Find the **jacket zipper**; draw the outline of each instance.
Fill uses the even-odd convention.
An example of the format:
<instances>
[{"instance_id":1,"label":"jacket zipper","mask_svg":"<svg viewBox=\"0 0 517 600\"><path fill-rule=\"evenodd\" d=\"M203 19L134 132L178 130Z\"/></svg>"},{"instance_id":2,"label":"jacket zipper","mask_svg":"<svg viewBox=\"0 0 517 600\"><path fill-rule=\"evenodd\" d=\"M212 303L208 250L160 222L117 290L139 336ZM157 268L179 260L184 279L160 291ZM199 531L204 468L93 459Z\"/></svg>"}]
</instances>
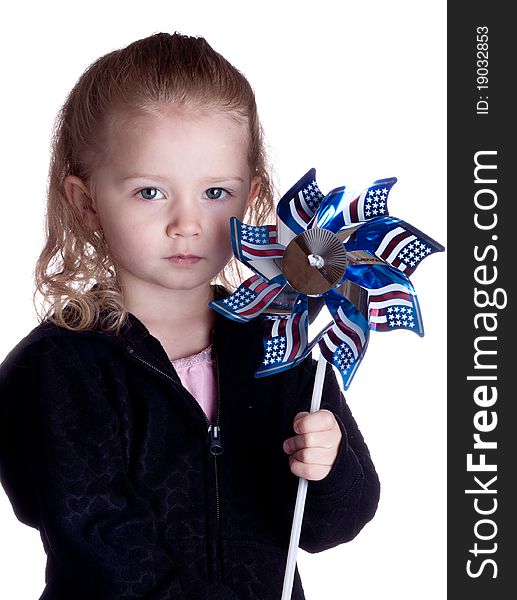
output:
<instances>
[{"instance_id":1,"label":"jacket zipper","mask_svg":"<svg viewBox=\"0 0 517 600\"><path fill-rule=\"evenodd\" d=\"M221 431L219 423L220 419L220 389L219 366L217 354L214 342L214 350L216 369L216 413L215 424L210 423L205 413L196 400L195 402L196 406L204 419L208 427L209 439L209 449L214 458L215 499L216 503L216 548L219 549L221 536L220 527L220 496L217 463L217 458L223 451L223 447L221 437ZM177 381L172 377L136 353L132 347L128 346L126 348L129 354L136 359L158 374L169 380L178 391L182 391ZM218 558L216 555L215 560L219 559L219 578L222 574L222 557L218 550Z\"/></svg>"},{"instance_id":2,"label":"jacket zipper","mask_svg":"<svg viewBox=\"0 0 517 600\"><path fill-rule=\"evenodd\" d=\"M216 559L218 562L219 582L223 582L224 578L223 567L221 543L220 501L220 495L217 460L219 455L223 453L223 447L220 435L220 412L221 404L220 387L219 364L217 350L215 343L215 333L214 331L213 343L214 355L216 370L216 408L215 425L211 426L210 430L212 435L210 450L214 457L215 494L216 498L216 542L217 554Z\"/></svg>"}]
</instances>

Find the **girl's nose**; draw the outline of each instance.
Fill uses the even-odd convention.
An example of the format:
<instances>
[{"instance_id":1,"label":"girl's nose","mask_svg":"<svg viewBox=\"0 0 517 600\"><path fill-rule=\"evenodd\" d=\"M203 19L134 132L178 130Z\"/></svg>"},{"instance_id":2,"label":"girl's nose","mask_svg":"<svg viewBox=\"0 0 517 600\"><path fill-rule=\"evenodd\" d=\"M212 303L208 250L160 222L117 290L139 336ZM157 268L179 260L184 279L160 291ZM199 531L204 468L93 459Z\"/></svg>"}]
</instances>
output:
<instances>
[{"instance_id":1,"label":"girl's nose","mask_svg":"<svg viewBox=\"0 0 517 600\"><path fill-rule=\"evenodd\" d=\"M170 237L190 237L199 235L201 228L197 212L191 203L182 203L178 202L173 208L169 217L166 233Z\"/></svg>"}]
</instances>

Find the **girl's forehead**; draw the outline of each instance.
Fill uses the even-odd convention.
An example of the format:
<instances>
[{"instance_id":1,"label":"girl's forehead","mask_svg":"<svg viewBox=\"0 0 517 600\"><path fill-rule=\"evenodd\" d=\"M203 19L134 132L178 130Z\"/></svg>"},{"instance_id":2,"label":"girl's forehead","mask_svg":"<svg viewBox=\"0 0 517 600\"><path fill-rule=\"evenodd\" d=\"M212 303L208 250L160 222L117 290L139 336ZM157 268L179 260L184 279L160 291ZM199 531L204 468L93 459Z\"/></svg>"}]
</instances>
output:
<instances>
[{"instance_id":1,"label":"girl's forehead","mask_svg":"<svg viewBox=\"0 0 517 600\"><path fill-rule=\"evenodd\" d=\"M105 142L105 159L99 167L108 166L136 164L145 169L154 164L162 165L164 169L171 164L186 164L188 160L212 163L214 165L226 162L238 167L247 167L249 137L247 123L219 110L197 110L185 107L167 107L166 110L143 111L119 116L112 121L110 131Z\"/></svg>"},{"instance_id":2,"label":"girl's forehead","mask_svg":"<svg viewBox=\"0 0 517 600\"><path fill-rule=\"evenodd\" d=\"M208 127L216 125L223 125L226 129L243 134L248 132L249 127L248 120L243 116L235 111L229 111L217 106L181 105L164 103L115 113L108 119L108 130L111 135L118 135L130 132L138 132L145 131L151 128L167 126L196 125Z\"/></svg>"},{"instance_id":3,"label":"girl's forehead","mask_svg":"<svg viewBox=\"0 0 517 600\"><path fill-rule=\"evenodd\" d=\"M165 105L115 114L107 120L105 140L106 149L123 148L130 149L156 143L173 145L176 141L209 143L211 141L248 147L250 137L248 123L246 119L234 112L225 111L215 108L210 109L188 106Z\"/></svg>"}]
</instances>

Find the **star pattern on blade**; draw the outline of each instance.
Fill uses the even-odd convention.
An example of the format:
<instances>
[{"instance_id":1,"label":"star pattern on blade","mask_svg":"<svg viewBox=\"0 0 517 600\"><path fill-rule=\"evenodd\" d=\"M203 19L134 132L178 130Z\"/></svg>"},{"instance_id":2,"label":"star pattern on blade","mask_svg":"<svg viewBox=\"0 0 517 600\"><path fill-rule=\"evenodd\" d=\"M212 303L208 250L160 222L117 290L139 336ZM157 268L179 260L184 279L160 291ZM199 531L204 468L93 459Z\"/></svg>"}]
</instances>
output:
<instances>
[{"instance_id":1,"label":"star pattern on blade","mask_svg":"<svg viewBox=\"0 0 517 600\"><path fill-rule=\"evenodd\" d=\"M415 240L402 249L397 257L401 263L404 263L412 267L414 267L424 258L432 253L432 248L428 245L419 240Z\"/></svg>"},{"instance_id":2,"label":"star pattern on blade","mask_svg":"<svg viewBox=\"0 0 517 600\"><path fill-rule=\"evenodd\" d=\"M269 339L266 343L266 347L265 352L263 363L265 365L270 365L282 362L287 341L286 337L281 336L273 340Z\"/></svg>"},{"instance_id":3,"label":"star pattern on blade","mask_svg":"<svg viewBox=\"0 0 517 600\"><path fill-rule=\"evenodd\" d=\"M261 377L280 372L299 364L317 343L324 358L338 369L342 377L344 389L348 389L367 348L370 330L381 331L404 329L423 335L423 325L416 293L408 277L427 255L444 250L443 246L405 221L389 215L388 198L396 178L379 179L358 194L349 194L344 186L333 189L326 196L320 191L315 179L315 169L310 169L277 203L277 224L257 226L242 223L232 216L230 224L234 255L255 273L228 297L210 304L213 309L232 319L243 322L264 314L263 360L254 375ZM341 249L341 243L348 259L339 281L319 293L298 292L289 315L268 313L268 307L289 283L283 269L287 248L305 233L308 240L332 238ZM321 296L332 318L331 323L312 340L308 339L308 294ZM357 306L338 290L346 288L345 283L358 289L365 305ZM313 261L308 251L309 268L327 268ZM305 241L294 251L298 253L310 243Z\"/></svg>"},{"instance_id":4,"label":"star pattern on blade","mask_svg":"<svg viewBox=\"0 0 517 600\"><path fill-rule=\"evenodd\" d=\"M364 213L367 218L371 218L382 215L387 214L387 200L389 189L385 187L378 187L367 191L364 208Z\"/></svg>"},{"instance_id":5,"label":"star pattern on blade","mask_svg":"<svg viewBox=\"0 0 517 600\"><path fill-rule=\"evenodd\" d=\"M255 298L255 294L253 294L248 288L244 288L237 291L236 293L229 297L224 299L223 302L228 305L229 308L233 309L237 309L242 307L248 304L251 300Z\"/></svg>"},{"instance_id":6,"label":"star pattern on blade","mask_svg":"<svg viewBox=\"0 0 517 600\"><path fill-rule=\"evenodd\" d=\"M398 327L411 328L415 327L415 317L412 308L408 307L401 307L395 306L387 309L387 313L388 325L391 327Z\"/></svg>"},{"instance_id":7,"label":"star pattern on blade","mask_svg":"<svg viewBox=\"0 0 517 600\"><path fill-rule=\"evenodd\" d=\"M323 196L318 187L315 181L313 180L306 187L302 189L302 195L304 199L306 204L310 211L315 212L319 205Z\"/></svg>"},{"instance_id":8,"label":"star pattern on blade","mask_svg":"<svg viewBox=\"0 0 517 600\"><path fill-rule=\"evenodd\" d=\"M342 373L346 375L348 371L351 367L355 361L353 354L350 348L347 344L343 343L336 349L336 361L338 368Z\"/></svg>"},{"instance_id":9,"label":"star pattern on blade","mask_svg":"<svg viewBox=\"0 0 517 600\"><path fill-rule=\"evenodd\" d=\"M273 240L276 240L276 231L272 231L269 226L254 226L242 224L242 238L244 241L256 244L267 244L272 243Z\"/></svg>"}]
</instances>

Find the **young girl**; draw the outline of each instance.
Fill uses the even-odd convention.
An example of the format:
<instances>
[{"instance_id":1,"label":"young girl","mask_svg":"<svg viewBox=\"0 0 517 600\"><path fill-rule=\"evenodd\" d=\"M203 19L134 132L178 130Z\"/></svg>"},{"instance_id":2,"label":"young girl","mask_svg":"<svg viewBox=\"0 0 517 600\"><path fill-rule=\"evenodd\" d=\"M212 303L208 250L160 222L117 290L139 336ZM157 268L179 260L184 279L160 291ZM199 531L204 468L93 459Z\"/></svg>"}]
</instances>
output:
<instances>
[{"instance_id":1,"label":"young girl","mask_svg":"<svg viewBox=\"0 0 517 600\"><path fill-rule=\"evenodd\" d=\"M261 319L243 325L219 316L207 304L230 293L227 288L213 283L231 258L229 219L232 215L260 225L271 215L273 194L253 92L243 75L200 38L159 33L101 57L86 70L69 95L56 121L49 180L46 243L36 267L37 288L48 303L39 325L11 351L0 368L0 477L18 520L39 530L47 557L46 586L40 600L188 600L278 600L281 593L298 476L310 480L300 546L316 553L352 539L375 514L380 485L366 446L329 366L320 411L308 414L315 368L311 359L283 373L260 379L253 378L263 352ZM305 598L296 573L292 599Z\"/></svg>"}]
</instances>

